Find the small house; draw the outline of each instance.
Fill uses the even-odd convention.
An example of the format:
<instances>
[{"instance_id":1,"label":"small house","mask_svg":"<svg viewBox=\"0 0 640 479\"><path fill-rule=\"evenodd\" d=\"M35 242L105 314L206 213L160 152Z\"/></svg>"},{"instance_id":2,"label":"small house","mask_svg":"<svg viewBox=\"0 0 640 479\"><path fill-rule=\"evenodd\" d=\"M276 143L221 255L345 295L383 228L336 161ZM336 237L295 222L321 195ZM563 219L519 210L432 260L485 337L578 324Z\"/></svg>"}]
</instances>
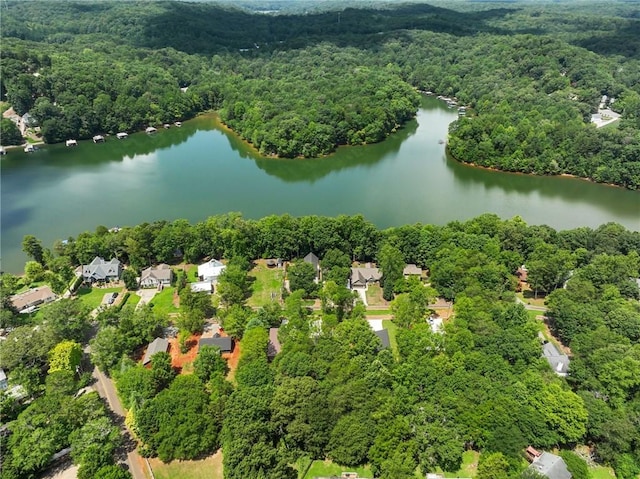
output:
<instances>
[{"instance_id":1,"label":"small house","mask_svg":"<svg viewBox=\"0 0 640 479\"><path fill-rule=\"evenodd\" d=\"M148 345L147 349L143 358L142 363L145 366L151 362L152 356L160 352L167 352L169 348L169 343L167 339L163 338L157 338Z\"/></svg>"},{"instance_id":2,"label":"small house","mask_svg":"<svg viewBox=\"0 0 640 479\"><path fill-rule=\"evenodd\" d=\"M539 456L535 457L528 468L534 470L550 479L571 479L573 475L568 471L565 461L559 456L546 452L542 452Z\"/></svg>"},{"instance_id":3,"label":"small house","mask_svg":"<svg viewBox=\"0 0 640 479\"><path fill-rule=\"evenodd\" d=\"M226 267L220 260L212 259L204 264L198 266L198 276L201 281L208 281L214 284L216 283L218 278L222 273Z\"/></svg>"},{"instance_id":4,"label":"small house","mask_svg":"<svg viewBox=\"0 0 640 479\"><path fill-rule=\"evenodd\" d=\"M94 136L93 137L93 142L96 143L100 143L105 141L105 140L104 136L100 135L96 135Z\"/></svg>"},{"instance_id":5,"label":"small house","mask_svg":"<svg viewBox=\"0 0 640 479\"><path fill-rule=\"evenodd\" d=\"M151 267L147 268L141 272L140 282L140 286L144 288L159 288L171 285L172 275L172 271L169 265L163 263L155 267Z\"/></svg>"},{"instance_id":6,"label":"small house","mask_svg":"<svg viewBox=\"0 0 640 479\"><path fill-rule=\"evenodd\" d=\"M214 335L214 337L201 338L199 341L199 347L208 346L218 347L221 353L231 353L233 349L233 340L229 337L223 337L218 335Z\"/></svg>"},{"instance_id":7,"label":"small house","mask_svg":"<svg viewBox=\"0 0 640 479\"><path fill-rule=\"evenodd\" d=\"M120 139L124 139L128 137L128 134L125 132L119 132L116 134L116 138L122 140Z\"/></svg>"},{"instance_id":8,"label":"small house","mask_svg":"<svg viewBox=\"0 0 640 479\"><path fill-rule=\"evenodd\" d=\"M317 282L319 281L320 265L319 259L314 253L310 252L304 257L303 261L310 264L314 267L315 275L315 281Z\"/></svg>"}]
</instances>

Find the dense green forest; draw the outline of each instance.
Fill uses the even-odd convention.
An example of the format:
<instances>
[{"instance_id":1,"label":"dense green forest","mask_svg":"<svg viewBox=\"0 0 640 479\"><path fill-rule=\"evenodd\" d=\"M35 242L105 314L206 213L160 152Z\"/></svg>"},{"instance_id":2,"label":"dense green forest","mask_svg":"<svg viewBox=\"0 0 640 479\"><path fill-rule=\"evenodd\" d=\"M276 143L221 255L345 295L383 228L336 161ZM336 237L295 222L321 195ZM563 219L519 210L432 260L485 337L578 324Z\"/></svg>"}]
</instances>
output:
<instances>
[{"instance_id":1,"label":"dense green forest","mask_svg":"<svg viewBox=\"0 0 640 479\"><path fill-rule=\"evenodd\" d=\"M97 434L100 408L77 415L74 408L94 399L89 394L68 402L83 380L73 375L74 354L91 335L91 360L115 379L121 399L129 412L126 422L142 443L140 453L166 460L195 458L223 447L225 478L263 477L277 479L298 477L292 465L327 458L348 468L367 464L377 477L391 479L415 478L415 471L458 470L464 450L481 451L477 479L522 477L524 447L561 448L574 465L584 460L566 454L578 444L588 444L594 461L613 466L618 478L631 479L640 471L640 292L636 280L640 275L640 234L613 223L561 232L545 226L529 226L518 217L505 221L491 214L442 226L416 224L380 230L361 216L317 217L269 216L256 221L228 213L192 225L184 220L151 222L110 232L102 226L46 248L33 236L24 237L23 248L30 257L23 278L2 274L2 328L14 328L5 341L21 346L3 350L0 365L8 371L10 384L21 383L35 400L27 406L0 392L2 421L8 422L9 436L3 435L3 478L34 477L54 452L71 444L85 477L110 466L117 443L109 434ZM92 320L81 299L62 299L33 316L15 314L7 297L25 283L46 281L62 294L73 275L73 267L89 262L94 256L117 257L128 265L124 279L127 285L151 263L183 261L194 264L209 257L226 258L227 269L218 282L215 305L205 293L191 293L184 269L176 268L175 290L180 291L180 308L171 321L186 334L201 330L207 317L217 317L227 333L241 342L241 358L232 381L226 365L214 349L201 352L190 375L175 375L168 353L155 354L148 369L130 359L170 321L154 304L135 309L129 306L107 309ZM395 332L393 350L383 348L365 320L365 308L344 285L353 261L375 261L382 270L384 295L389 299ZM517 267L527 264L529 287L546 297L548 325L555 338L571 349L572 359L567 379L557 376L542 357L538 333L544 325L515 300ZM284 301L253 308L246 304L252 290L248 274L255 259L276 257L292 261L287 270L293 293L284 295ZM426 322L435 296L452 300L454 314L439 334ZM281 351L272 362L267 359L268 328L280 326ZM325 282L316 285L312 266L295 260L311 251L318 255ZM405 263L414 263L428 272L428 284L401 276ZM92 462L78 445L106 451ZM303 299L320 297L321 309L311 310Z\"/></svg>"},{"instance_id":2,"label":"dense green forest","mask_svg":"<svg viewBox=\"0 0 640 479\"><path fill-rule=\"evenodd\" d=\"M640 186L640 24L633 4L618 2L580 4L459 2L454 9L417 3L380 5L361 2L339 10L317 10L304 3L288 10L262 2L250 10L203 2L6 2L2 4L1 92L20 115L28 111L37 119L46 142L131 130L187 118L207 109L217 109L222 120L265 155L316 157L333 151L338 145L379 142L416 113L418 89L455 97L470 109L468 115L450 125L449 152L459 160L493 168L539 174L570 174L635 189ZM623 116L616 125L598 129L589 122L603 95L616 99L609 106ZM276 10L278 14L255 13Z\"/></svg>"}]
</instances>

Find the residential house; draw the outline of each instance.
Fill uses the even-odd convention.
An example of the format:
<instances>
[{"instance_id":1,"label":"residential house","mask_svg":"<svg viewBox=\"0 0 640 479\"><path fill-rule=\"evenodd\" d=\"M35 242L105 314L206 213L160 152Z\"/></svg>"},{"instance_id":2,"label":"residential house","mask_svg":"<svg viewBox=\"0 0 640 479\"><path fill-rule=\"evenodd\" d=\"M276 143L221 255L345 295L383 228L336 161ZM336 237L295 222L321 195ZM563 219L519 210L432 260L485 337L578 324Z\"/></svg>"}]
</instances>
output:
<instances>
[{"instance_id":1,"label":"residential house","mask_svg":"<svg viewBox=\"0 0 640 479\"><path fill-rule=\"evenodd\" d=\"M203 264L198 266L198 275L201 281L208 281L214 284L217 283L218 278L222 273L226 267L223 263L216 259L212 259L207 262Z\"/></svg>"},{"instance_id":2,"label":"residential house","mask_svg":"<svg viewBox=\"0 0 640 479\"><path fill-rule=\"evenodd\" d=\"M6 390L8 387L8 380L5 372L1 367L0 370L0 390Z\"/></svg>"},{"instance_id":3,"label":"residential house","mask_svg":"<svg viewBox=\"0 0 640 479\"><path fill-rule=\"evenodd\" d=\"M516 272L516 276L520 279L518 280L522 282L527 282L528 272L527 268L523 265L518 268Z\"/></svg>"},{"instance_id":4,"label":"residential house","mask_svg":"<svg viewBox=\"0 0 640 479\"><path fill-rule=\"evenodd\" d=\"M11 298L11 302L16 310L21 313L29 313L34 311L39 305L48 303L55 300L56 296L48 285L44 285L13 296Z\"/></svg>"},{"instance_id":5,"label":"residential house","mask_svg":"<svg viewBox=\"0 0 640 479\"><path fill-rule=\"evenodd\" d=\"M169 343L167 339L163 338L157 338L149 344L142 361L142 364L146 366L146 365L150 363L152 356L160 352L167 352L169 348Z\"/></svg>"},{"instance_id":6,"label":"residential house","mask_svg":"<svg viewBox=\"0 0 640 479\"><path fill-rule=\"evenodd\" d=\"M199 347L201 348L204 346L211 346L218 347L221 353L231 353L233 349L233 342L232 338L228 337L223 337L216 333L213 337L202 337L199 341Z\"/></svg>"},{"instance_id":7,"label":"residential house","mask_svg":"<svg viewBox=\"0 0 640 479\"><path fill-rule=\"evenodd\" d=\"M533 457L533 461L528 468L532 469L545 476L549 479L571 479L572 475L568 470L565 462L561 457L547 452L543 452L539 455Z\"/></svg>"},{"instance_id":8,"label":"residential house","mask_svg":"<svg viewBox=\"0 0 640 479\"><path fill-rule=\"evenodd\" d=\"M35 118L28 112L21 116L19 123L18 124L21 134L24 135L27 129L33 127L37 125Z\"/></svg>"},{"instance_id":9,"label":"residential house","mask_svg":"<svg viewBox=\"0 0 640 479\"><path fill-rule=\"evenodd\" d=\"M419 278L423 277L422 276L422 269L417 266L418 265L412 264L407 264L403 270L403 274L404 278L408 278L412 276L416 276Z\"/></svg>"},{"instance_id":10,"label":"residential house","mask_svg":"<svg viewBox=\"0 0 640 479\"><path fill-rule=\"evenodd\" d=\"M82 265L82 276L85 282L91 283L101 281L114 281L120 278L122 271L122 266L118 259L114 258L107 263L103 258L96 256L92 262L88 265Z\"/></svg>"},{"instance_id":11,"label":"residential house","mask_svg":"<svg viewBox=\"0 0 640 479\"><path fill-rule=\"evenodd\" d=\"M379 269L368 264L366 267L351 267L350 288L355 289L359 288L363 289L367 289L369 284L378 283L382 277L382 274Z\"/></svg>"},{"instance_id":12,"label":"residential house","mask_svg":"<svg viewBox=\"0 0 640 479\"><path fill-rule=\"evenodd\" d=\"M279 328L269 328L269 341L267 351L267 356L271 359L275 357L281 350L281 345L279 341L278 336Z\"/></svg>"},{"instance_id":13,"label":"residential house","mask_svg":"<svg viewBox=\"0 0 640 479\"><path fill-rule=\"evenodd\" d=\"M567 376L570 362L568 356L558 351L554 344L550 342L546 342L542 348L544 357L549 363L551 367L559 376L563 377Z\"/></svg>"},{"instance_id":14,"label":"residential house","mask_svg":"<svg viewBox=\"0 0 640 479\"><path fill-rule=\"evenodd\" d=\"M163 263L155 267L149 267L142 271L140 279L140 286L144 288L161 288L165 286L169 286L171 284L172 276L172 271L169 265Z\"/></svg>"},{"instance_id":15,"label":"residential house","mask_svg":"<svg viewBox=\"0 0 640 479\"><path fill-rule=\"evenodd\" d=\"M315 273L315 280L316 284L319 280L320 276L320 264L319 259L314 253L310 252L304 257L303 261L307 263L309 263L314 267Z\"/></svg>"}]
</instances>

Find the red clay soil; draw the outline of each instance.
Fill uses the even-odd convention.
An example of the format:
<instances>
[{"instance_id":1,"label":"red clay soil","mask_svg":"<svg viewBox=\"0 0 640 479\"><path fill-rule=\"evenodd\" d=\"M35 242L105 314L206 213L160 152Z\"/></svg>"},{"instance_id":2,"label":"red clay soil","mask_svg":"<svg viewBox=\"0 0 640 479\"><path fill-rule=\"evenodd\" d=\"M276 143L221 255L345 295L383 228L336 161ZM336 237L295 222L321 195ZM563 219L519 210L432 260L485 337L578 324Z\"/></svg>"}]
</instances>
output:
<instances>
[{"instance_id":1,"label":"red clay soil","mask_svg":"<svg viewBox=\"0 0 640 479\"><path fill-rule=\"evenodd\" d=\"M169 352L171 356L172 363L172 367L180 371L181 372L183 367L187 364L193 362L197 356L201 334L195 334L190 336L187 342L189 349L187 353L183 354L180 352L180 348L178 338L171 338L168 340L170 345Z\"/></svg>"}]
</instances>

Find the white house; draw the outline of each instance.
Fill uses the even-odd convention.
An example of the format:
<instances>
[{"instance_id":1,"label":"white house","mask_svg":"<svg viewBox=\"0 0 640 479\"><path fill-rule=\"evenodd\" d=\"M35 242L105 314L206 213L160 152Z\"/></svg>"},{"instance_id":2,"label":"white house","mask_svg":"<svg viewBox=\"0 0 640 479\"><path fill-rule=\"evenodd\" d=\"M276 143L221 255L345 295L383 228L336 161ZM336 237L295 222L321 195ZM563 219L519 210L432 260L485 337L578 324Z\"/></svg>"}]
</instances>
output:
<instances>
[{"instance_id":1,"label":"white house","mask_svg":"<svg viewBox=\"0 0 640 479\"><path fill-rule=\"evenodd\" d=\"M218 260L212 259L204 264L198 266L198 276L201 281L208 281L214 284L217 282L218 278L224 270L226 266Z\"/></svg>"},{"instance_id":2,"label":"white house","mask_svg":"<svg viewBox=\"0 0 640 479\"><path fill-rule=\"evenodd\" d=\"M147 268L141 272L140 282L140 286L144 288L156 288L171 285L172 271L169 265L163 263L155 267L151 267Z\"/></svg>"}]
</instances>

